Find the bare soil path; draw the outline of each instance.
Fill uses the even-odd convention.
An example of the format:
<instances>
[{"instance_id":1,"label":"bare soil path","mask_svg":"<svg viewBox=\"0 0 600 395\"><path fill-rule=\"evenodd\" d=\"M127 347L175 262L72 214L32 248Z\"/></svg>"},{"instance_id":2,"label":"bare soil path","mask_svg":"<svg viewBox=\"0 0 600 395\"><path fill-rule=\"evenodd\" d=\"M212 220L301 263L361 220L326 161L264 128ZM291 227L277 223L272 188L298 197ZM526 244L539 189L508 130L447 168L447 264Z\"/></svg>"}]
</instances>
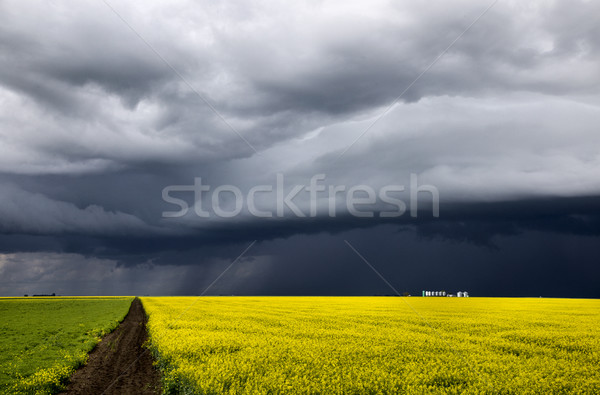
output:
<instances>
[{"instance_id":1,"label":"bare soil path","mask_svg":"<svg viewBox=\"0 0 600 395\"><path fill-rule=\"evenodd\" d=\"M147 338L146 325L146 315L139 299L135 298L127 315L116 330L105 336L90 354L87 364L76 371L72 376L67 389L63 394L83 394L87 395L96 394L160 394L160 375L153 365L153 360L150 352L145 352L143 345Z\"/></svg>"}]
</instances>

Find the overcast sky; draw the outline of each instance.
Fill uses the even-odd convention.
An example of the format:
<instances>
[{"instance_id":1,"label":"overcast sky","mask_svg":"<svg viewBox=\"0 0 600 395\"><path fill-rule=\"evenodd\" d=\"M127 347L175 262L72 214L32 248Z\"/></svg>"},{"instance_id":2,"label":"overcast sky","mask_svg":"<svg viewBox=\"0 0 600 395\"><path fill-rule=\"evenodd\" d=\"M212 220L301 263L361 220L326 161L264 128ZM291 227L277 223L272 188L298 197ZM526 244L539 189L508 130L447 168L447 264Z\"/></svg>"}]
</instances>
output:
<instances>
[{"instance_id":1,"label":"overcast sky","mask_svg":"<svg viewBox=\"0 0 600 395\"><path fill-rule=\"evenodd\" d=\"M401 292L420 293L423 289L455 291L466 290L474 295L600 297L600 58L600 1L377 1L296 3L264 1L224 2L20 1L0 0L0 294L199 294L235 261L207 294L393 294L363 260L367 261ZM243 196L238 216L216 215L211 193L220 185L233 185ZM345 199L350 188L361 185L376 192L369 216L354 216ZM318 174L324 190L313 196L302 188L293 201L305 218L287 206L276 212L278 178L286 195L296 184L306 188ZM170 193L189 207L185 215L171 215L181 207L164 199L164 188L199 182L211 190L195 197L193 191ZM440 198L439 217L434 215L433 194L422 191L416 218L410 212L411 187L434 186ZM407 204L404 215L383 216L397 205L379 198L385 186L405 187L394 196ZM273 213L271 219L253 215L246 199L254 186L272 186L255 194L255 208ZM224 214L238 209L232 191L215 196ZM337 185L347 189L331 201L326 193Z\"/></svg>"}]
</instances>

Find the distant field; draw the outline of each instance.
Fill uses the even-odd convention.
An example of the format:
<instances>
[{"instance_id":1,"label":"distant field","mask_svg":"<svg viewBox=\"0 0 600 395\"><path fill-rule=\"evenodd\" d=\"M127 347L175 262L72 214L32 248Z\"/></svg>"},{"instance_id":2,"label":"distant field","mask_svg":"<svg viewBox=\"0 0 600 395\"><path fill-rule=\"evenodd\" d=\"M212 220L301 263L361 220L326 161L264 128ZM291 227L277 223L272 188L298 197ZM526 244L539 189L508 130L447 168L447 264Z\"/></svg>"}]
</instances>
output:
<instances>
[{"instance_id":1,"label":"distant field","mask_svg":"<svg viewBox=\"0 0 600 395\"><path fill-rule=\"evenodd\" d=\"M42 394L56 392L75 369L86 360L87 354L95 345L103 334L114 329L127 313L132 297L73 298L66 297L32 298L0 298L0 393L15 394Z\"/></svg>"},{"instance_id":2,"label":"distant field","mask_svg":"<svg viewBox=\"0 0 600 395\"><path fill-rule=\"evenodd\" d=\"M345 394L372 393L495 393L499 394L600 393L600 300L477 298L426 298L360 297L245 297L151 298L141 299L149 316L149 329L153 350L163 372L167 393L324 393Z\"/></svg>"}]
</instances>

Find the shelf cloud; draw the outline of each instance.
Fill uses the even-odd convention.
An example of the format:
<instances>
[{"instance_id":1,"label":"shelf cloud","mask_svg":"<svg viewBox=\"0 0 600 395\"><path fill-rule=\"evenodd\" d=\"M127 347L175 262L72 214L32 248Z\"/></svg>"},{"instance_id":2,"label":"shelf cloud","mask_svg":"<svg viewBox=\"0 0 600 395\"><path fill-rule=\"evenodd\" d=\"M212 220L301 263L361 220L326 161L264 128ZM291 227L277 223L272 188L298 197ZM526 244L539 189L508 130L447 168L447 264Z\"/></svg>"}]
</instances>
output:
<instances>
[{"instance_id":1,"label":"shelf cloud","mask_svg":"<svg viewBox=\"0 0 600 395\"><path fill-rule=\"evenodd\" d=\"M26 287L48 288L51 275L69 269L69 279L60 286L64 293L84 292L76 279L104 278L94 292L127 293L134 281L136 292L143 293L146 276L162 294L194 293L194 282L176 280L182 276L202 283L256 240L245 256L246 270L235 271L218 292L269 294L368 294L382 292L375 282L359 283L365 273L345 274L348 286L331 280L350 257L343 241L348 236L375 254L394 279L411 272L406 291L419 292L429 270L457 270L448 286L478 289L480 294L600 296L588 279L600 275L594 243L600 235L600 150L600 23L600 3L591 1L517 2L438 1L423 3L385 1L287 4L265 1L234 3L152 1L141 3L84 1L73 4L58 0L29 3L8 0L0 3L0 263L27 287L2 280L0 294L22 293ZM390 206L378 198L370 218L353 217L344 198L352 186L365 186L377 192L387 186L404 187L394 198L409 202L412 175L439 192L439 217L433 216L427 192L416 216L380 217ZM237 207L230 189L214 197L217 186L232 185L246 197L256 186L272 186L274 193L256 192L258 208L275 206L278 174L285 178L284 192L302 186L293 203L307 212L316 198L320 207L333 206L339 214L332 218L325 209L302 219L289 210L274 218L252 217L246 199L235 217L193 215L199 204L231 210ZM167 218L163 213L178 208L164 199L164 188L192 185L197 178L212 189L197 199L191 194L173 194L187 203L190 212L179 218ZM525 280L503 282L503 288L486 288L507 270L533 281L543 260L550 269L532 289ZM305 189L316 174L323 174L322 189L312 195ZM325 196L330 186L344 186L338 200ZM542 246L545 239L565 248L551 254ZM408 250L406 263L395 265L400 247ZM27 273L34 266L49 276L32 278ZM108 281L115 268L125 271ZM476 267L474 255L486 262ZM305 289L287 278L291 274Z\"/></svg>"}]
</instances>

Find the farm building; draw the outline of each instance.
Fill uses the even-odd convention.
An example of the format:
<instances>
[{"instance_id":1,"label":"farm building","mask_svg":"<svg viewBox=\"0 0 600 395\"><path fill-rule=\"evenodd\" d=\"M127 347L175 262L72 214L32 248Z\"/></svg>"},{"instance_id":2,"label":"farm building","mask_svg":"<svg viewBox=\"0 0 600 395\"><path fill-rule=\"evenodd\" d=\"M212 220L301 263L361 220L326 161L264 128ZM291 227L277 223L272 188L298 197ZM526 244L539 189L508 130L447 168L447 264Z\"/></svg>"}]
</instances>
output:
<instances>
[{"instance_id":1,"label":"farm building","mask_svg":"<svg viewBox=\"0 0 600 395\"><path fill-rule=\"evenodd\" d=\"M445 291L429 291L423 290L422 292L422 296L425 297L455 297L453 296L460 297L469 297L469 295L467 291L458 291L456 295L448 293Z\"/></svg>"}]
</instances>

